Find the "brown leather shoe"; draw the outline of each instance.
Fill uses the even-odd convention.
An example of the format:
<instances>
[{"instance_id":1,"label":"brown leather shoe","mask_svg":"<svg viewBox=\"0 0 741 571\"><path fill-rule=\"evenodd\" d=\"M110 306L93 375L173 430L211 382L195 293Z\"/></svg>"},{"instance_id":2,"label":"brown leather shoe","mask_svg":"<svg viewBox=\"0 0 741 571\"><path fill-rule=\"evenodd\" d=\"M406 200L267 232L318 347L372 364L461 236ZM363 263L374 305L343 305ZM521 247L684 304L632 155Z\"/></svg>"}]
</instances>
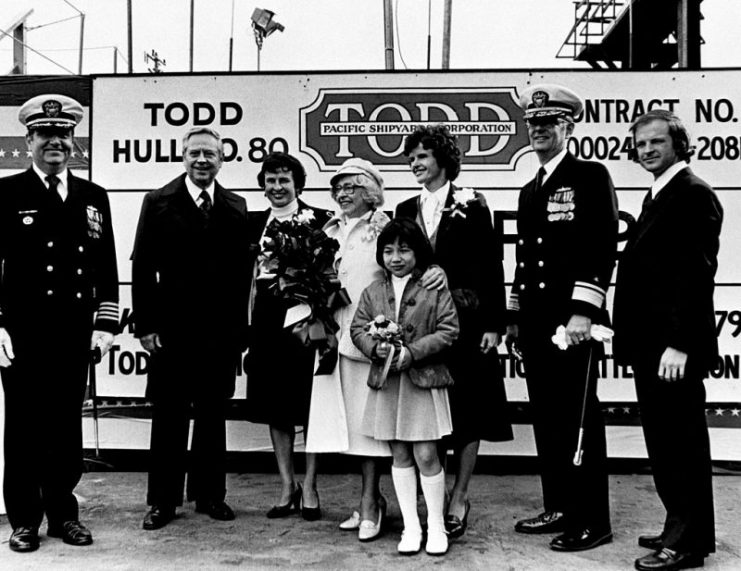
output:
<instances>
[{"instance_id":1,"label":"brown leather shoe","mask_svg":"<svg viewBox=\"0 0 741 571\"><path fill-rule=\"evenodd\" d=\"M51 537L60 538L67 544L77 546L86 546L93 543L93 538L89 529L75 519L63 522L60 526L50 526L47 530L47 536Z\"/></svg>"},{"instance_id":2,"label":"brown leather shoe","mask_svg":"<svg viewBox=\"0 0 741 571\"><path fill-rule=\"evenodd\" d=\"M556 537L550 543L550 548L556 551L572 552L592 549L604 544L611 542L613 537L610 530L595 530L588 527L578 531L570 531Z\"/></svg>"},{"instance_id":3,"label":"brown leather shoe","mask_svg":"<svg viewBox=\"0 0 741 571\"><path fill-rule=\"evenodd\" d=\"M546 511L533 518L524 519L517 522L515 526L515 531L520 533L533 534L560 533L564 531L565 527L565 520L563 512L550 511Z\"/></svg>"},{"instance_id":4,"label":"brown leather shoe","mask_svg":"<svg viewBox=\"0 0 741 571\"><path fill-rule=\"evenodd\" d=\"M235 519L235 515L232 509L223 501L196 501L195 508L195 512L208 514L211 518L222 521L230 521Z\"/></svg>"},{"instance_id":5,"label":"brown leather shoe","mask_svg":"<svg viewBox=\"0 0 741 571\"><path fill-rule=\"evenodd\" d=\"M175 518L175 508L173 507L157 505L153 505L144 518L142 526L144 530L154 530L162 528Z\"/></svg>"},{"instance_id":6,"label":"brown leather shoe","mask_svg":"<svg viewBox=\"0 0 741 571\"><path fill-rule=\"evenodd\" d=\"M39 547L40 542L37 528L27 527L21 526L14 529L9 539L9 548L14 551L19 552L31 552L37 550Z\"/></svg>"},{"instance_id":7,"label":"brown leather shoe","mask_svg":"<svg viewBox=\"0 0 741 571\"><path fill-rule=\"evenodd\" d=\"M654 535L643 535L639 536L638 541L638 545L645 548L650 549L654 551L660 551L663 547L663 540L661 534Z\"/></svg>"},{"instance_id":8,"label":"brown leather shoe","mask_svg":"<svg viewBox=\"0 0 741 571\"><path fill-rule=\"evenodd\" d=\"M678 552L668 548L664 548L654 553L640 558L635 561L635 568L640 571L668 571L681 569L703 567L706 554L702 553L683 552Z\"/></svg>"}]
</instances>

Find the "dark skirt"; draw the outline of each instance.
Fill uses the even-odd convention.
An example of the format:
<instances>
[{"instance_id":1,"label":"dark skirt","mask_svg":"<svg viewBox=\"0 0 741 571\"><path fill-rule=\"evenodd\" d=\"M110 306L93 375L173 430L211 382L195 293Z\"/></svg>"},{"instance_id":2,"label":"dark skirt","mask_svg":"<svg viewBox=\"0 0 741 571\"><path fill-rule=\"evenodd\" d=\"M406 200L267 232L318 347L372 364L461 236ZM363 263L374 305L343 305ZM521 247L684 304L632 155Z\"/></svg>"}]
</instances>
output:
<instances>
[{"instance_id":1,"label":"dark skirt","mask_svg":"<svg viewBox=\"0 0 741 571\"><path fill-rule=\"evenodd\" d=\"M246 418L250 421L288 429L307 425L313 379L314 350L305 347L283 324L289 304L274 296L267 288L268 281L258 281L250 334L250 344L246 370L247 374Z\"/></svg>"},{"instance_id":2,"label":"dark skirt","mask_svg":"<svg viewBox=\"0 0 741 571\"><path fill-rule=\"evenodd\" d=\"M448 446L457 447L476 440L497 441L506 441L514 439L508 412L507 398L503 378L503 371L498 352L495 347L487 354L482 354L479 348L481 334L467 336L463 335L453 348L447 363L455 383L448 391L453 423L453 433L448 442Z\"/></svg>"}]
</instances>

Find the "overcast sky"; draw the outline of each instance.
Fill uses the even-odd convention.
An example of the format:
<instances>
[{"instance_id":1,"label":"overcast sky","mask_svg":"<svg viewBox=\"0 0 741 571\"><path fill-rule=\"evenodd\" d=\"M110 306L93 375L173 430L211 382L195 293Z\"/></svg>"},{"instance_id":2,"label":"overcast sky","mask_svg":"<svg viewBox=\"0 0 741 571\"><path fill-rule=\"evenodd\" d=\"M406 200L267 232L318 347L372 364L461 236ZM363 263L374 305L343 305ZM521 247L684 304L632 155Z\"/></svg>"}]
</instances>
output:
<instances>
[{"instance_id":1,"label":"overcast sky","mask_svg":"<svg viewBox=\"0 0 741 571\"><path fill-rule=\"evenodd\" d=\"M232 21L234 30L233 71L254 71L256 67L256 47L250 24L250 17L255 6L272 10L285 29L267 38L262 53L262 71L283 70L375 70L384 69L383 0L195 0L194 71L227 71ZM451 68L583 68L587 65L554 57L573 25L573 0L454 0L451 41ZM0 0L0 27L5 31L15 18L29 10L27 43L57 64L28 51L28 74L78 73L80 22L77 11L63 0ZM144 72L153 64L145 62L144 53L154 49L166 62L165 71L180 72L189 70L189 20L190 0L133 0L133 71ZM127 0L68 0L85 15L83 74L114 72L114 47L119 48L118 73L127 71ZM396 69L425 69L427 56L428 5L432 5L431 24L432 35L431 68L441 67L442 0L394 0L398 33L396 37ZM702 34L706 42L702 52L703 67L741 67L741 51L738 47L737 30L741 29L741 0L709 0L702 3ZM12 66L12 39L0 38L0 73L6 74Z\"/></svg>"}]
</instances>

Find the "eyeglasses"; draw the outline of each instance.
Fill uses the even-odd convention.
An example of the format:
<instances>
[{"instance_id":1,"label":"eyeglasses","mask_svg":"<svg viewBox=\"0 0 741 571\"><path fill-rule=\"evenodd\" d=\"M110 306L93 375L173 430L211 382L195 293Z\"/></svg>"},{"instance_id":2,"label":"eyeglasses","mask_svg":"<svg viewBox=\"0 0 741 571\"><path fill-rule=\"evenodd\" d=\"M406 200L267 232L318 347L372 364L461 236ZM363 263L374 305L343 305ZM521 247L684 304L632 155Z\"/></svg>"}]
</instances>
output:
<instances>
[{"instance_id":1,"label":"eyeglasses","mask_svg":"<svg viewBox=\"0 0 741 571\"><path fill-rule=\"evenodd\" d=\"M360 186L352 184L348 184L346 185L337 185L332 188L332 193L336 195L340 193L340 192L344 192L346 195L350 196L354 195L356 189L361 188Z\"/></svg>"}]
</instances>

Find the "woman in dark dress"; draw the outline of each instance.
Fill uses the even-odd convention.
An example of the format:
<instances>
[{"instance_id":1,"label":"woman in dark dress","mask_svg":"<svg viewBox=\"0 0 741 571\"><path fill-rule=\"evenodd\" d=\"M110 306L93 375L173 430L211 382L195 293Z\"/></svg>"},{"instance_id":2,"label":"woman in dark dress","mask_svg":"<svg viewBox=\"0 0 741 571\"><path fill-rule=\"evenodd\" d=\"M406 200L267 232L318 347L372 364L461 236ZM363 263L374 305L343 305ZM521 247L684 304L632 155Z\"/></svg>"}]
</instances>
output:
<instances>
[{"instance_id":1,"label":"woman in dark dress","mask_svg":"<svg viewBox=\"0 0 741 571\"><path fill-rule=\"evenodd\" d=\"M412 218L423 228L434 249L433 263L444 269L459 317L460 334L446 361L455 382L449 391L453 425L453 434L447 445L453 448L458 464L446 516L446 528L452 539L465 533L469 509L468 486L475 466L480 440L503 441L512 440L512 430L507 414L507 402L497 348L506 327L504 281L500 250L492 225L491 213L482 194L467 188L459 188L452 184L460 172L461 154L454 138L443 125L428 125L417 129L405 139L404 152L417 182L423 186L419 195L402 202L397 207L395 216Z\"/></svg>"},{"instance_id":2,"label":"woman in dark dress","mask_svg":"<svg viewBox=\"0 0 741 571\"><path fill-rule=\"evenodd\" d=\"M293 460L295 426L307 426L313 376L315 350L304 346L284 325L287 311L292 304L277 297L267 289L276 278L267 272L257 260L252 300L250 347L247 362L247 419L257 423L268 424L282 484L279 502L266 513L269 518L283 517L299 511L306 520L318 519L321 515L316 487L317 462L315 454L306 454L306 470L303 487L296 482ZM250 242L258 248L266 228L275 220L284 221L296 216L308 219L311 226L321 229L331 216L329 211L310 207L297 198L305 184L305 171L297 159L285 153L271 153L263 163L257 179L272 207L250 215Z\"/></svg>"}]
</instances>

